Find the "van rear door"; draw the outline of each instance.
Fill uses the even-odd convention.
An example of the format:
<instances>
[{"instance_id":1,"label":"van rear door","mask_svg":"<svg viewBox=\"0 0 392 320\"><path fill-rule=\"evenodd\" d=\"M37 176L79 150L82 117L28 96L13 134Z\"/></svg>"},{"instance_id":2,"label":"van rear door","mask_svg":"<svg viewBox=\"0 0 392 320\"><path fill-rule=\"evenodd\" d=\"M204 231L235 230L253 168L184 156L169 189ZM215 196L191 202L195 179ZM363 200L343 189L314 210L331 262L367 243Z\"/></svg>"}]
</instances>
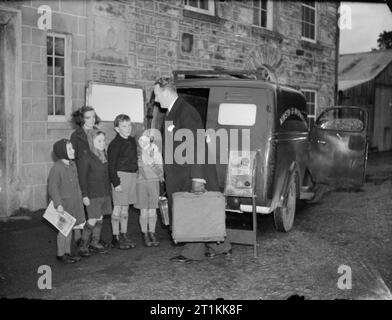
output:
<instances>
[{"instance_id":1,"label":"van rear door","mask_svg":"<svg viewBox=\"0 0 392 320\"><path fill-rule=\"evenodd\" d=\"M367 157L368 142L367 137L368 114L366 110L358 107L334 107L328 109L321 113L311 131L309 139L310 143L309 162L309 168L315 182L341 187L358 187L363 185L365 178L365 172Z\"/></svg>"},{"instance_id":2,"label":"van rear door","mask_svg":"<svg viewBox=\"0 0 392 320\"><path fill-rule=\"evenodd\" d=\"M211 138L208 144L208 154L216 156L216 164L214 164L219 189L223 190L225 186L228 159L230 150L259 150L263 156L269 143L268 139L271 135L273 120L274 93L272 89L266 88L255 88L228 86L226 87L211 87L210 92L207 116L206 128L215 131L217 137L223 136L227 138L227 142L223 142L221 138L216 138L216 144ZM258 182L264 168L264 164L259 164L259 169L255 176ZM264 188L259 182L256 187L257 192L259 196ZM211 163L208 167L211 169Z\"/></svg>"}]
</instances>

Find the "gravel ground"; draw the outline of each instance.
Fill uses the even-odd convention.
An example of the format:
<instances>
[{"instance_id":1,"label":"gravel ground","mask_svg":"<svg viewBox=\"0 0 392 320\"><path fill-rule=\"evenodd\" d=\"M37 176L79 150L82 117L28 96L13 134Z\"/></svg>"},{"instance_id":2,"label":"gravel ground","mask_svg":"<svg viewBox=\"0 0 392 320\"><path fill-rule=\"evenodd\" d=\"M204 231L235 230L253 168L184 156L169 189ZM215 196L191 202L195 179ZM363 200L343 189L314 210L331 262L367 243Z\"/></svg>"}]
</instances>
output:
<instances>
[{"instance_id":1,"label":"gravel ground","mask_svg":"<svg viewBox=\"0 0 392 320\"><path fill-rule=\"evenodd\" d=\"M147 248L142 246L137 223L137 213L131 213L129 233L138 246L134 249L125 251L112 249L107 255L94 256L74 265L61 265L55 261L56 232L41 219L42 212L26 215L31 219L0 222L0 297L20 297L54 299L196 299L286 299L293 295L299 295L307 299L392 299L392 295L388 288L392 288L392 196L392 153L370 155L367 171L367 181L363 189L352 192L341 190L328 190L320 202L315 204L299 204L293 230L287 234L274 231L272 215L259 217L258 258L253 258L253 250L251 246L234 245L231 259L219 258L186 264L170 263L169 258L179 253L182 247L173 247L167 230L159 226L157 232L162 244L156 248ZM44 264L51 266L53 278L51 291L37 289L38 267ZM352 289L340 290L337 285L340 275L337 270L343 264L352 269ZM108 219L104 233L109 236Z\"/></svg>"}]
</instances>

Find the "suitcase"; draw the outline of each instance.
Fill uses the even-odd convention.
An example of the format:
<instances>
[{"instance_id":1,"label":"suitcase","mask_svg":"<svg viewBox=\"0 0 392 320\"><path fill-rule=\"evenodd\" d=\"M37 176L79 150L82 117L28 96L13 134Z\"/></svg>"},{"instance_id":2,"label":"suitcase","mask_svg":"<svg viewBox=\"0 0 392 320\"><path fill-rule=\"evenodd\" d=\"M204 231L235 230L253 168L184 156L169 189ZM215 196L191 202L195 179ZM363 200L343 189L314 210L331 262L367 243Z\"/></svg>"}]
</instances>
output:
<instances>
[{"instance_id":1,"label":"suitcase","mask_svg":"<svg viewBox=\"0 0 392 320\"><path fill-rule=\"evenodd\" d=\"M174 242L223 242L226 235L225 218L225 198L223 194L219 192L206 192L202 194L197 194L186 192L178 192L173 193L172 222L172 235Z\"/></svg>"}]
</instances>

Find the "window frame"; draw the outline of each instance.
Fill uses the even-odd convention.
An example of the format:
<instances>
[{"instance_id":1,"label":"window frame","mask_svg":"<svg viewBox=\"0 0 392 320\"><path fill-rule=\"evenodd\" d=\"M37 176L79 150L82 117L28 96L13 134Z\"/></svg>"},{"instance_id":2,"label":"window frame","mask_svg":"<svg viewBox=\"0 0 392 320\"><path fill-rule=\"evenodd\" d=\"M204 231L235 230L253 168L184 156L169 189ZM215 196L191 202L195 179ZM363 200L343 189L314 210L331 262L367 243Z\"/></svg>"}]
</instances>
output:
<instances>
[{"instance_id":1,"label":"window frame","mask_svg":"<svg viewBox=\"0 0 392 320\"><path fill-rule=\"evenodd\" d=\"M313 123L315 123L317 119L318 104L317 101L317 90L313 89L301 89L301 90L305 97L306 98L305 92L306 93L314 93L314 114L309 114L307 111L307 117L309 121L309 127L311 127L311 122L313 118ZM308 103L309 103L307 99L306 104L307 110L308 108Z\"/></svg>"},{"instance_id":2,"label":"window frame","mask_svg":"<svg viewBox=\"0 0 392 320\"><path fill-rule=\"evenodd\" d=\"M72 112L72 37L70 34L48 31L46 37L60 38L64 39L64 115L50 115L47 113L48 118L48 122L66 122L70 116ZM48 86L48 75L49 77L48 70L46 72L47 77L45 78ZM55 91L55 87L53 87L53 94ZM46 50L46 57L49 57ZM49 96L48 91L47 93L47 100ZM47 101L47 108L49 102ZM52 57L55 55L53 53Z\"/></svg>"},{"instance_id":3,"label":"window frame","mask_svg":"<svg viewBox=\"0 0 392 320\"><path fill-rule=\"evenodd\" d=\"M317 33L318 29L317 27L318 23L317 14L317 3L318 2L314 1L314 7L312 7L308 5L304 2L301 2L301 40L307 41L313 43L317 43ZM314 39L310 38L307 37L303 35L302 24L303 22L310 23L310 22L304 20L304 17L302 11L303 7L305 7L314 10Z\"/></svg>"},{"instance_id":4,"label":"window frame","mask_svg":"<svg viewBox=\"0 0 392 320\"><path fill-rule=\"evenodd\" d=\"M185 0L184 3L184 9L212 16L215 16L215 1L213 0L207 0L208 2L208 10L195 7L188 4L187 5L188 0Z\"/></svg>"},{"instance_id":5,"label":"window frame","mask_svg":"<svg viewBox=\"0 0 392 320\"><path fill-rule=\"evenodd\" d=\"M252 22L252 26L264 29L273 30L273 2L270 0L265 0L265 1L267 4L266 13L267 11L266 19L267 19L265 27L258 24L255 24L253 20ZM261 1L257 0L253 0L252 3L252 9L254 14L254 10L259 10L260 14L262 10L261 5ZM260 3L260 7L258 8L254 6L254 2L257 1Z\"/></svg>"}]
</instances>

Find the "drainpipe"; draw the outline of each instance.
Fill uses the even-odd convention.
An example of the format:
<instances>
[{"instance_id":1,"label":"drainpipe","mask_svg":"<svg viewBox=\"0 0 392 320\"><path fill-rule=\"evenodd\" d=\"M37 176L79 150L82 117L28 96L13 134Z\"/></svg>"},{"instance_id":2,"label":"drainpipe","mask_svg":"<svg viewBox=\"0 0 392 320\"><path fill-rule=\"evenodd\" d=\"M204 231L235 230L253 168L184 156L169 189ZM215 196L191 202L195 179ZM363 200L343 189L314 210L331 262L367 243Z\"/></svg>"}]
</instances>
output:
<instances>
[{"instance_id":1,"label":"drainpipe","mask_svg":"<svg viewBox=\"0 0 392 320\"><path fill-rule=\"evenodd\" d=\"M337 4L336 21L336 30L335 57L335 79L334 98L334 105L337 105L338 101L338 82L339 62L339 55L340 35L339 20L340 16L339 12L340 4L340 0Z\"/></svg>"}]
</instances>

